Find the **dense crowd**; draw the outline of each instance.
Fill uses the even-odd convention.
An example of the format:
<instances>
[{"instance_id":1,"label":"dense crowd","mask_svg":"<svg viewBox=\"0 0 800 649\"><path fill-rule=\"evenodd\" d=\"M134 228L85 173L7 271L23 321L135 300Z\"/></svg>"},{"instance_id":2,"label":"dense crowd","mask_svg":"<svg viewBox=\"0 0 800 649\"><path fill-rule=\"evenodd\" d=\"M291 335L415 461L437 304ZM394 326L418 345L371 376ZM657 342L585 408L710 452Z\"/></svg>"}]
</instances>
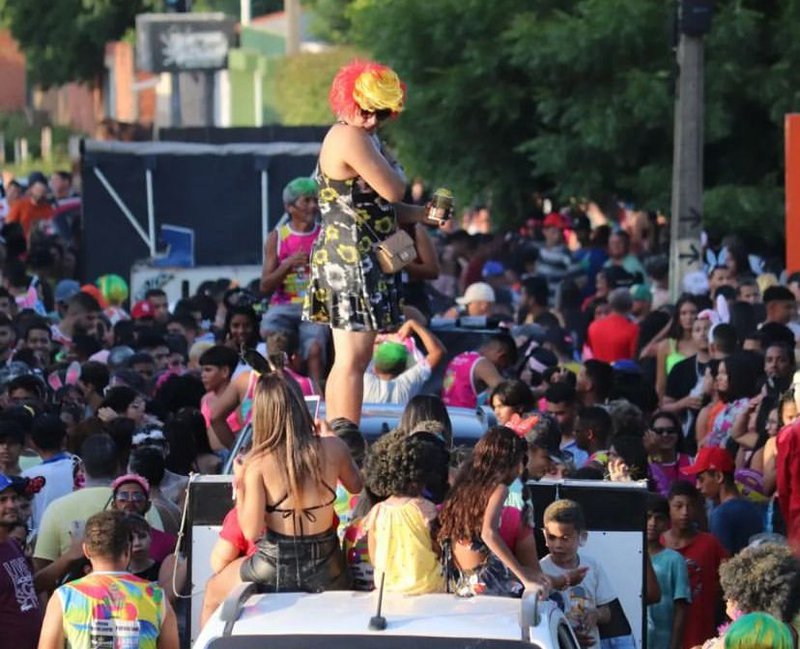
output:
<instances>
[{"instance_id":1,"label":"dense crowd","mask_svg":"<svg viewBox=\"0 0 800 649\"><path fill-rule=\"evenodd\" d=\"M706 255L713 262L684 278L682 295L670 299L662 223L645 213L577 204L558 211L539 201L518 229L492 233L490 210L478 207L439 227L415 216L429 204L421 182L411 183L406 220L398 222L413 242L417 257L389 281L377 274L378 292L351 299L352 279L344 262L360 249L340 239L348 226L325 221L346 183L325 177L294 179L283 191L286 214L267 240L261 281L244 289L221 278L172 303L159 288L133 299L123 278L108 274L82 286L73 279L76 240L62 238L34 208L65 191L36 174L12 206L2 232L3 285L0 289L0 566L0 626L16 647L89 647L116 637L125 646L178 646L188 588L179 536L189 474L217 473L232 454L234 501L209 560L214 575L205 587L201 625L239 581L254 581L265 591L385 590L411 595L447 591L459 596L519 596L528 589L559 602L583 647L634 647L631 625L620 605L620 579L582 548L589 533L581 504L561 498L542 511L543 525L535 528L528 483L546 478L640 483L648 489L646 600L648 647L797 647L796 617L800 608L800 564L794 554L800 541L800 427L795 383L800 275L768 272L734 235ZM360 430L362 402L402 405L398 425L369 444ZM450 416L480 408L491 414L492 423L474 446L465 445ZM398 317L400 326L376 326L368 339L326 325ZM470 350L448 350L437 333L448 330L482 341ZM380 228L382 213L367 214L355 203L344 207ZM326 417L306 406L325 393ZM374 125L383 107L357 118ZM384 300L395 291L403 295L396 308ZM331 129L347 139L352 123ZM368 276L373 259L358 262Z\"/></svg>"}]
</instances>

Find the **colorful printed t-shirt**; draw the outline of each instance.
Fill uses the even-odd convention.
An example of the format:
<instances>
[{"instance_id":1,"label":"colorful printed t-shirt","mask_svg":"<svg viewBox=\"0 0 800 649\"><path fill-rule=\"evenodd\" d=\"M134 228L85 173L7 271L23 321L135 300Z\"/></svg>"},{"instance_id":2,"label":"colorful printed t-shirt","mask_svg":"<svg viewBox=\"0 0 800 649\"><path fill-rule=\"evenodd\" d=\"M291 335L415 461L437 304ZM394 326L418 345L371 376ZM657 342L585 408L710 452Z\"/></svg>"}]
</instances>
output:
<instances>
[{"instance_id":1,"label":"colorful printed t-shirt","mask_svg":"<svg viewBox=\"0 0 800 649\"><path fill-rule=\"evenodd\" d=\"M60 587L55 592L61 602L65 638L70 647L112 647L116 649L156 649L162 623L166 612L164 591L155 584L125 572L94 572L80 579Z\"/></svg>"}]
</instances>

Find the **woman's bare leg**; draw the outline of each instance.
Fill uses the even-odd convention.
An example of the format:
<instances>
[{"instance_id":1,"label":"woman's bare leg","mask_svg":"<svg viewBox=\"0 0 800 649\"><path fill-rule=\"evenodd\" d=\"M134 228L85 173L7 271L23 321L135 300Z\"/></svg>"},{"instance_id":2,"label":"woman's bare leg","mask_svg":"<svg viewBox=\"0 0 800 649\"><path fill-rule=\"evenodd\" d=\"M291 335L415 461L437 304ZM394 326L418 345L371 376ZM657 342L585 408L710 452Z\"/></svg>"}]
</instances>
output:
<instances>
[{"instance_id":1,"label":"woman's bare leg","mask_svg":"<svg viewBox=\"0 0 800 649\"><path fill-rule=\"evenodd\" d=\"M363 378L373 354L373 347L376 336L375 332L356 332L333 329L333 336L335 359L326 383L326 419L330 420L340 417L344 417L359 425L363 395Z\"/></svg>"},{"instance_id":2,"label":"woman's bare leg","mask_svg":"<svg viewBox=\"0 0 800 649\"><path fill-rule=\"evenodd\" d=\"M241 583L240 572L241 565L244 561L246 557L242 557L233 561L219 572L210 578L206 585L201 613L199 623L201 630L217 608L237 585Z\"/></svg>"}]
</instances>

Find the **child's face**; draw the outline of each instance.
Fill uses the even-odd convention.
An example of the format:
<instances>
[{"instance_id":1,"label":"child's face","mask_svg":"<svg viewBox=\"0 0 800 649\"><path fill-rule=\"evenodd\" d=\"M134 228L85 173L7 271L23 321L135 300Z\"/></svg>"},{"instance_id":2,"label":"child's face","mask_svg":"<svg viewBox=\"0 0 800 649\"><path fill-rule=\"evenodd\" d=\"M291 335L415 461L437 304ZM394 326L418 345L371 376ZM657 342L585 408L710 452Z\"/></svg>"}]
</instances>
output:
<instances>
[{"instance_id":1,"label":"child's face","mask_svg":"<svg viewBox=\"0 0 800 649\"><path fill-rule=\"evenodd\" d=\"M30 520L32 513L32 499L26 496L20 496L18 502L18 512L19 520L26 523Z\"/></svg>"},{"instance_id":2,"label":"child's face","mask_svg":"<svg viewBox=\"0 0 800 649\"><path fill-rule=\"evenodd\" d=\"M720 484L719 473L715 471L705 471L697 474L696 485L701 494L708 499L714 500L719 497L720 489Z\"/></svg>"},{"instance_id":3,"label":"child's face","mask_svg":"<svg viewBox=\"0 0 800 649\"><path fill-rule=\"evenodd\" d=\"M551 471L551 462L549 454L545 449L529 446L527 467L530 478L539 480Z\"/></svg>"},{"instance_id":4,"label":"child's face","mask_svg":"<svg viewBox=\"0 0 800 649\"><path fill-rule=\"evenodd\" d=\"M691 528L693 522L694 510L694 503L691 497L683 495L676 495L669 501L671 526L678 531L685 531Z\"/></svg>"},{"instance_id":5,"label":"child's face","mask_svg":"<svg viewBox=\"0 0 800 649\"><path fill-rule=\"evenodd\" d=\"M669 517L659 512L648 512L646 533L648 542L656 542L664 532L669 529L670 525Z\"/></svg>"},{"instance_id":6,"label":"child's face","mask_svg":"<svg viewBox=\"0 0 800 649\"><path fill-rule=\"evenodd\" d=\"M505 405L501 397L496 394L492 399L492 407L499 424L504 425L508 422L516 411L515 407L511 406Z\"/></svg>"},{"instance_id":7,"label":"child's face","mask_svg":"<svg viewBox=\"0 0 800 649\"><path fill-rule=\"evenodd\" d=\"M553 558L557 563L569 561L576 557L580 543L580 534L573 524L569 523L560 523L552 521L545 523L544 535L546 544Z\"/></svg>"},{"instance_id":8,"label":"child's face","mask_svg":"<svg viewBox=\"0 0 800 649\"><path fill-rule=\"evenodd\" d=\"M27 528L23 525L17 525L10 530L9 536L15 539L19 543L21 547L25 548L27 541Z\"/></svg>"},{"instance_id":9,"label":"child's face","mask_svg":"<svg viewBox=\"0 0 800 649\"><path fill-rule=\"evenodd\" d=\"M214 391L226 381L228 372L220 367L209 365L203 365L201 368L201 378L204 388L207 392Z\"/></svg>"},{"instance_id":10,"label":"child's face","mask_svg":"<svg viewBox=\"0 0 800 649\"><path fill-rule=\"evenodd\" d=\"M132 534L132 538L131 551L133 556L148 556L151 542L151 536L149 532L141 529L136 529Z\"/></svg>"}]
</instances>

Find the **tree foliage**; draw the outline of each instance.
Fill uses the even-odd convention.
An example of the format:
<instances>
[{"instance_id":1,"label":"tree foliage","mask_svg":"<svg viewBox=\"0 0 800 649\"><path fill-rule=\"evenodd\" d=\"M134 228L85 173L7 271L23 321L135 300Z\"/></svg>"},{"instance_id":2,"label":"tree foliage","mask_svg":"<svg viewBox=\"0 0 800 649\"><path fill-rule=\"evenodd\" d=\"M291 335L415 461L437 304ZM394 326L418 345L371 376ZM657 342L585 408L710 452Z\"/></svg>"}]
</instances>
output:
<instances>
[{"instance_id":1,"label":"tree foliage","mask_svg":"<svg viewBox=\"0 0 800 649\"><path fill-rule=\"evenodd\" d=\"M34 82L44 87L76 81L95 82L103 72L105 47L107 42L120 39L134 25L136 14L147 11L152 4L152 0L35 0L1 0L2 16L26 56L28 73Z\"/></svg>"},{"instance_id":2,"label":"tree foliage","mask_svg":"<svg viewBox=\"0 0 800 649\"><path fill-rule=\"evenodd\" d=\"M489 195L501 215L511 220L524 216L530 191L545 189L559 198L615 196L649 209L669 210L673 138L674 88L677 71L674 53L674 3L668 0L403 0L307 0L322 21L322 30L334 41L351 42L397 69L409 86L408 110L391 128L403 160L426 177L457 187L463 200ZM718 0L711 34L706 38L705 195L706 225L719 232L735 231L774 242L782 231L783 120L786 113L800 109L800 43L795 35L800 21L800 0Z\"/></svg>"},{"instance_id":3,"label":"tree foliage","mask_svg":"<svg viewBox=\"0 0 800 649\"><path fill-rule=\"evenodd\" d=\"M282 59L279 63L275 75L275 107L279 122L286 125L321 125L333 123L333 116L327 100L330 83L339 68L358 54L352 48L338 48L329 52L315 53L304 53Z\"/></svg>"}]
</instances>

